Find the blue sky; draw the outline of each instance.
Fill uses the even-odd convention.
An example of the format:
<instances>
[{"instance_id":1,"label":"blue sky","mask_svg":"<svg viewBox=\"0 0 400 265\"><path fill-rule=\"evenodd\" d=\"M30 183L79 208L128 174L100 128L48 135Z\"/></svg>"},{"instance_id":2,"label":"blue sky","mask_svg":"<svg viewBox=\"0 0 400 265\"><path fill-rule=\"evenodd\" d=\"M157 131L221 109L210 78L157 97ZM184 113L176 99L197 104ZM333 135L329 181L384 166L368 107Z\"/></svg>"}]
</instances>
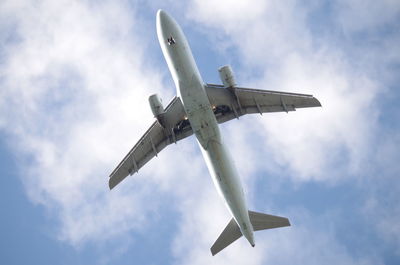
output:
<instances>
[{"instance_id":1,"label":"blue sky","mask_svg":"<svg viewBox=\"0 0 400 265\"><path fill-rule=\"evenodd\" d=\"M0 160L3 183L1 188L0 253L2 264L324 264L398 264L400 260L400 181L399 85L400 49L400 4L395 1L263 1L259 0L245 1L51 1L1 1L0 8ZM217 68L230 63L240 86L314 94L324 107L288 113L249 116L222 125L223 135L230 148L244 185L251 210L286 216L291 220L291 228L257 232L254 250L242 238L213 258L208 250L231 218L213 185L195 139L188 139L167 148L138 174L126 180L111 193L108 189L108 175L153 121L146 97L157 92L166 104L175 94L175 88L157 40L154 17L159 8L166 10L178 21L186 34L204 81L219 84Z\"/></svg>"}]
</instances>

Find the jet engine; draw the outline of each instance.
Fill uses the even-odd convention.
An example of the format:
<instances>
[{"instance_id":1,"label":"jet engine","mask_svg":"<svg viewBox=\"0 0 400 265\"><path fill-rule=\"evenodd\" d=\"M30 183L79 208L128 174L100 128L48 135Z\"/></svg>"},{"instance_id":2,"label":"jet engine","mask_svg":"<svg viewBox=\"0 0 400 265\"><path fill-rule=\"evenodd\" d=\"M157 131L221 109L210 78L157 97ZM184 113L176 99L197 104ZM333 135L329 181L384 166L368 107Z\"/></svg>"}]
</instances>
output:
<instances>
[{"instance_id":1,"label":"jet engine","mask_svg":"<svg viewBox=\"0 0 400 265\"><path fill-rule=\"evenodd\" d=\"M232 87L236 86L236 82L234 77L233 72L230 66L228 65L224 66L223 66L218 69L221 81L222 81L224 86L227 87Z\"/></svg>"},{"instance_id":2,"label":"jet engine","mask_svg":"<svg viewBox=\"0 0 400 265\"><path fill-rule=\"evenodd\" d=\"M164 113L164 108L162 104L162 101L158 94L154 94L149 97L149 103L154 116L154 117L158 117L160 114Z\"/></svg>"}]
</instances>

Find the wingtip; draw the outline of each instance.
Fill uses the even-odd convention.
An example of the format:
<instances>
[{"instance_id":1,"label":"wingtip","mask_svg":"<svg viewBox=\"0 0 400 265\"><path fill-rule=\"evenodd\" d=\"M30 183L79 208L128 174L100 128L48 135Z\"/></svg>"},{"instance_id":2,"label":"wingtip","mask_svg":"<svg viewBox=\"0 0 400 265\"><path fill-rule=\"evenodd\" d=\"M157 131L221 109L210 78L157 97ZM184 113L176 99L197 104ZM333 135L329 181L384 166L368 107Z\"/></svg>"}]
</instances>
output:
<instances>
[{"instance_id":1,"label":"wingtip","mask_svg":"<svg viewBox=\"0 0 400 265\"><path fill-rule=\"evenodd\" d=\"M210 249L212 256L214 256L220 251L215 250L212 246Z\"/></svg>"},{"instance_id":2,"label":"wingtip","mask_svg":"<svg viewBox=\"0 0 400 265\"><path fill-rule=\"evenodd\" d=\"M317 104L315 105L318 107L322 107L322 105L318 99L314 97L315 100Z\"/></svg>"},{"instance_id":3,"label":"wingtip","mask_svg":"<svg viewBox=\"0 0 400 265\"><path fill-rule=\"evenodd\" d=\"M114 179L110 178L108 184L110 192L117 184L118 183L113 183L112 179L113 180Z\"/></svg>"}]
</instances>

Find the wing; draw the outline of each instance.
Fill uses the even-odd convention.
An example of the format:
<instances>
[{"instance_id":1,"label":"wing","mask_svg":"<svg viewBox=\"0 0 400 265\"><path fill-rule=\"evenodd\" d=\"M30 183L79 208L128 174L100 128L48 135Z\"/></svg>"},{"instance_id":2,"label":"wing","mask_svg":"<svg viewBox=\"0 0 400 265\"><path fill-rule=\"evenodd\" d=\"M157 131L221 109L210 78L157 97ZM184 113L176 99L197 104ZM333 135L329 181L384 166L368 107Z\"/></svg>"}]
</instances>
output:
<instances>
[{"instance_id":1,"label":"wing","mask_svg":"<svg viewBox=\"0 0 400 265\"><path fill-rule=\"evenodd\" d=\"M227 88L221 85L207 84L206 89L207 94L212 105L218 122L222 123L246 114L256 113L277 112L283 112L294 111L298 108L315 107L322 106L316 98L311 95L272 91L237 87Z\"/></svg>"},{"instance_id":2,"label":"wing","mask_svg":"<svg viewBox=\"0 0 400 265\"><path fill-rule=\"evenodd\" d=\"M131 175L136 172L168 145L176 142L193 134L190 124L186 118L186 115L180 98L175 97L166 108L165 111L151 126L110 175L109 184L110 189L113 188L129 175Z\"/></svg>"}]
</instances>

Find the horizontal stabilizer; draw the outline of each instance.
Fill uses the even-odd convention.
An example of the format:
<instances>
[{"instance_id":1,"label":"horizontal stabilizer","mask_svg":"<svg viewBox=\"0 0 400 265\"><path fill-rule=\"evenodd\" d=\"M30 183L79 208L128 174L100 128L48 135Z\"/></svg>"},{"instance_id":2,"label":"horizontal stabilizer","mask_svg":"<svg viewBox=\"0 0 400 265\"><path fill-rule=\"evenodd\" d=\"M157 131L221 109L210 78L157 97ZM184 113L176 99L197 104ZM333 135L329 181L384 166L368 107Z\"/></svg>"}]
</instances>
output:
<instances>
[{"instance_id":1,"label":"horizontal stabilizer","mask_svg":"<svg viewBox=\"0 0 400 265\"><path fill-rule=\"evenodd\" d=\"M242 234L239 227L233 217L211 248L211 252L213 256L232 243L242 236Z\"/></svg>"},{"instance_id":2,"label":"horizontal stabilizer","mask_svg":"<svg viewBox=\"0 0 400 265\"><path fill-rule=\"evenodd\" d=\"M281 227L290 226L290 223L288 219L284 217L275 216L257 212L249 211L249 215L250 221L252 224L254 231L256 231L275 228Z\"/></svg>"},{"instance_id":3,"label":"horizontal stabilizer","mask_svg":"<svg viewBox=\"0 0 400 265\"><path fill-rule=\"evenodd\" d=\"M290 223L288 219L284 217L270 215L251 211L248 211L250 220L254 231L276 228L281 227L290 226ZM231 220L218 238L211 248L211 252L213 256L231 244L242 236L240 229L233 217Z\"/></svg>"}]
</instances>

